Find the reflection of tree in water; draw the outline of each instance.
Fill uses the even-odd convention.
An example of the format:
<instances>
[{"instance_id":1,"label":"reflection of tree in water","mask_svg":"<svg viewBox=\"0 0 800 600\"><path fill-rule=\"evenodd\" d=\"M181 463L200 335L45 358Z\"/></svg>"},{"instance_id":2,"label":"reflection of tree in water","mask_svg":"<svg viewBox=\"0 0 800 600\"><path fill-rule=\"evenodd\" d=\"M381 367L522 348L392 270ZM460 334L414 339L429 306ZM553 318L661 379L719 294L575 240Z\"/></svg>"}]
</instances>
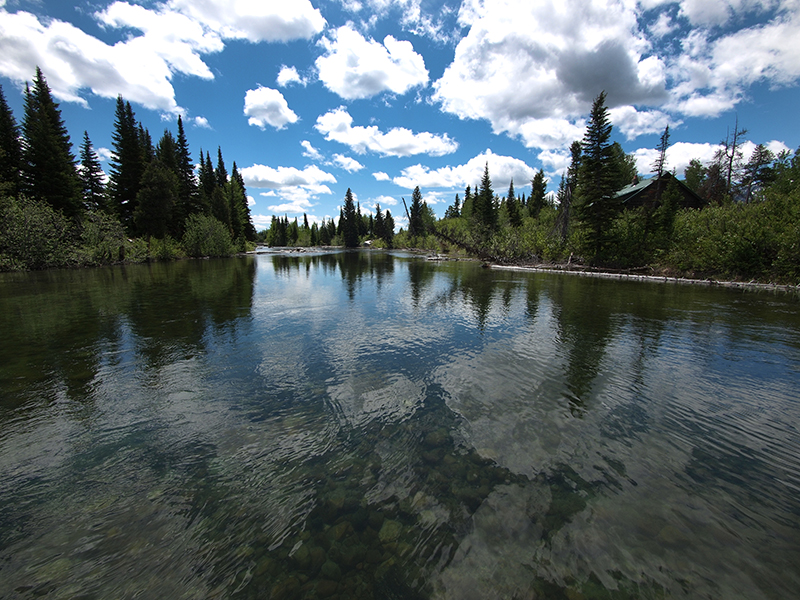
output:
<instances>
[{"instance_id":1,"label":"reflection of tree in water","mask_svg":"<svg viewBox=\"0 0 800 600\"><path fill-rule=\"evenodd\" d=\"M299 272L302 268L308 275L312 268L321 270L326 275L331 275L338 270L345 284L350 301L354 300L356 291L362 281L365 277L375 282L378 292L385 279L394 272L394 256L389 253L364 251L342 251L329 253L308 255L300 254L277 254L272 256L273 265L276 273L288 275L294 271Z\"/></svg>"},{"instance_id":2,"label":"reflection of tree in water","mask_svg":"<svg viewBox=\"0 0 800 600\"><path fill-rule=\"evenodd\" d=\"M558 322L557 344L558 352L566 357L567 363L565 374L571 408L578 416L586 407L586 401L599 372L606 348L613 334L612 317L616 302L611 287L606 282L599 280L583 280L576 277L564 276L556 279L551 289L550 298L554 305L553 309Z\"/></svg>"},{"instance_id":3,"label":"reflection of tree in water","mask_svg":"<svg viewBox=\"0 0 800 600\"><path fill-rule=\"evenodd\" d=\"M251 311L256 269L256 263L252 257L237 259L226 259L156 263L143 267L146 271L139 274L131 286L129 308L126 315L139 350L153 368L180 359L191 358L205 351L205 337L210 327L220 333L229 328L235 329L241 319L249 317Z\"/></svg>"},{"instance_id":4,"label":"reflection of tree in water","mask_svg":"<svg viewBox=\"0 0 800 600\"><path fill-rule=\"evenodd\" d=\"M119 359L116 351L123 348L126 324L137 337L137 344L152 366L176 356L192 356L204 350L204 334L210 325L219 330L250 314L255 274L255 261L250 257L229 260L194 260L32 274L26 273L13 293L0 296L0 326L5 338L0 349L0 377L5 402L23 402L33 383L39 381L54 389L63 389L70 398L84 400L91 397L91 388L102 365Z\"/></svg>"}]
</instances>

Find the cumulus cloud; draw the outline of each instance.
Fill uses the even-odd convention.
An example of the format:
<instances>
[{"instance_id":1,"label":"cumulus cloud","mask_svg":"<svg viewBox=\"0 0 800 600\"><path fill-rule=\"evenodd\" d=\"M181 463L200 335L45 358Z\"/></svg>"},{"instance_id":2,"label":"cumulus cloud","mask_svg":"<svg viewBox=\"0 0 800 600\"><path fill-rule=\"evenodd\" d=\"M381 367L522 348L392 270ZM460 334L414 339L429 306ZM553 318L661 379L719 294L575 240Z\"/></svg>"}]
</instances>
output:
<instances>
[{"instance_id":1,"label":"cumulus cloud","mask_svg":"<svg viewBox=\"0 0 800 600\"><path fill-rule=\"evenodd\" d=\"M283 65L276 79L276 83L281 87L285 87L293 83L305 86L307 84L307 80L301 77L294 66L290 67Z\"/></svg>"},{"instance_id":2,"label":"cumulus cloud","mask_svg":"<svg viewBox=\"0 0 800 600\"><path fill-rule=\"evenodd\" d=\"M487 149L484 153L474 157L464 164L452 167L448 166L433 170L423 165L419 164L403 169L400 176L393 179L395 184L408 189L412 189L417 186L424 188L442 188L462 190L468 185L473 187L479 184L483 176L485 167L488 163L489 172L493 187L499 193L503 193L513 178L516 183L516 187L520 188L527 184L533 177L536 171L521 160L513 157L498 155Z\"/></svg>"},{"instance_id":3,"label":"cumulus cloud","mask_svg":"<svg viewBox=\"0 0 800 600\"><path fill-rule=\"evenodd\" d=\"M307 140L301 141L301 145L304 149L303 156L311 159L317 161L323 160L323 155Z\"/></svg>"},{"instance_id":4,"label":"cumulus cloud","mask_svg":"<svg viewBox=\"0 0 800 600\"><path fill-rule=\"evenodd\" d=\"M268 210L278 213L285 213L296 214L306 212L314 205L313 201L323 194L332 194L331 190L327 184L337 182L336 178L332 175L313 165L302 170L292 167L271 167L258 164L239 170L248 188L269 189L260 196L283 201L268 206Z\"/></svg>"},{"instance_id":5,"label":"cumulus cloud","mask_svg":"<svg viewBox=\"0 0 800 600\"><path fill-rule=\"evenodd\" d=\"M322 39L320 43L325 52L315 63L319 74L319 78L328 89L345 99L349 100L372 97L383 92L402 94L415 87L426 84L428 80L428 73L421 55L416 52L410 42L396 39L390 35L385 37L382 44L372 39L367 39L348 24L332 31L328 37Z\"/></svg>"},{"instance_id":6,"label":"cumulus cloud","mask_svg":"<svg viewBox=\"0 0 800 600\"><path fill-rule=\"evenodd\" d=\"M440 156L454 152L459 145L447 135L438 135L427 132L415 133L405 128L393 128L386 132L381 132L377 126L353 126L353 118L343 106L318 117L315 127L329 141L335 141L347 145L354 151L360 154L370 151L383 156L410 156L418 154L427 154L433 156Z\"/></svg>"},{"instance_id":7,"label":"cumulus cloud","mask_svg":"<svg viewBox=\"0 0 800 600\"><path fill-rule=\"evenodd\" d=\"M221 51L227 39L246 39L250 41L280 41L311 37L322 31L325 22L318 10L313 8L308 0L278 3L260 3L247 0L208 0L201 2L186 0L173 0L148 7L116 1L93 15L102 27L134 32L118 43L110 45L68 23L55 19L40 21L37 16L27 12L10 13L0 4L0 74L22 83L31 78L37 66L41 67L55 96L61 100L88 105L81 93L86 89L101 97L114 98L121 93L127 100L173 115L185 112L176 101L172 80L176 73L210 80L215 76L201 56Z\"/></svg>"},{"instance_id":8,"label":"cumulus cloud","mask_svg":"<svg viewBox=\"0 0 800 600\"><path fill-rule=\"evenodd\" d=\"M256 89L248 90L245 95L244 114L249 117L248 123L259 127L263 129L268 125L280 130L288 124L295 123L298 119L297 115L290 109L286 100L279 90L260 86Z\"/></svg>"},{"instance_id":9,"label":"cumulus cloud","mask_svg":"<svg viewBox=\"0 0 800 600\"><path fill-rule=\"evenodd\" d=\"M221 37L231 39L245 39L251 42L281 42L297 39L308 39L322 31L326 22L318 9L314 8L309 0L295 0L280 2L255 2L251 0L207 0L200 2L193 0L171 0L167 5L173 10L187 16L211 30L219 33Z\"/></svg>"},{"instance_id":10,"label":"cumulus cloud","mask_svg":"<svg viewBox=\"0 0 800 600\"><path fill-rule=\"evenodd\" d=\"M375 172L374 171L373 176L377 181L390 181L390 178L388 174L384 172Z\"/></svg>"},{"instance_id":11,"label":"cumulus cloud","mask_svg":"<svg viewBox=\"0 0 800 600\"><path fill-rule=\"evenodd\" d=\"M201 116L197 116L192 121L193 125L198 128L211 129L211 126L207 118Z\"/></svg>"},{"instance_id":12,"label":"cumulus cloud","mask_svg":"<svg viewBox=\"0 0 800 600\"><path fill-rule=\"evenodd\" d=\"M390 196L384 195L380 195L372 200L369 206L374 210L376 204L380 204L383 210L385 210L387 206L395 206L400 202L397 198Z\"/></svg>"},{"instance_id":13,"label":"cumulus cloud","mask_svg":"<svg viewBox=\"0 0 800 600\"><path fill-rule=\"evenodd\" d=\"M612 0L591 3L581 0L530 2L523 0L507 0L485 4L477 0L467 0L462 5L460 16L462 24L470 27L469 33L458 44L453 61L434 85L433 99L446 111L465 119L487 119L495 132L518 136L530 147L553 149L572 142L581 115L586 113L594 97L603 89L607 90L609 106L664 102L667 98L665 68L659 57L643 55L649 44L638 30L636 14L630 5Z\"/></svg>"},{"instance_id":14,"label":"cumulus cloud","mask_svg":"<svg viewBox=\"0 0 800 600\"><path fill-rule=\"evenodd\" d=\"M340 154L334 154L333 159L333 164L351 173L356 172L364 168L364 166L356 160L350 157L345 156Z\"/></svg>"}]
</instances>

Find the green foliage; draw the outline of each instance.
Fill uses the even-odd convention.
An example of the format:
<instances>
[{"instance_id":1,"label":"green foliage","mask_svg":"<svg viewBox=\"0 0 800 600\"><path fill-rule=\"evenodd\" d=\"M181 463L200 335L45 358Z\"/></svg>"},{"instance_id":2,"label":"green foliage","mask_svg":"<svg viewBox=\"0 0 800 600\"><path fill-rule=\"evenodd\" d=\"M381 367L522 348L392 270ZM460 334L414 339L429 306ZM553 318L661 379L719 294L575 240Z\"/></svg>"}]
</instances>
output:
<instances>
[{"instance_id":1,"label":"green foliage","mask_svg":"<svg viewBox=\"0 0 800 600\"><path fill-rule=\"evenodd\" d=\"M358 226L356 220L356 210L351 190L349 187L346 193L344 205L342 209L342 217L340 218L342 229L342 234L344 246L348 248L358 247L359 243Z\"/></svg>"},{"instance_id":2,"label":"green foliage","mask_svg":"<svg viewBox=\"0 0 800 600\"><path fill-rule=\"evenodd\" d=\"M181 242L184 250L188 256L197 257L212 257L229 256L234 254L236 250L231 239L228 229L224 224L210 215L195 214L189 216L186 221L186 230Z\"/></svg>"},{"instance_id":3,"label":"green foliage","mask_svg":"<svg viewBox=\"0 0 800 600\"><path fill-rule=\"evenodd\" d=\"M81 236L81 250L85 263L92 265L109 264L133 258L131 245L119 220L114 216L102 211L97 211L88 214L83 221Z\"/></svg>"},{"instance_id":4,"label":"green foliage","mask_svg":"<svg viewBox=\"0 0 800 600\"><path fill-rule=\"evenodd\" d=\"M76 233L74 224L59 211L43 200L22 197L15 198L3 198L0 202L0 270L29 270L70 266L76 262Z\"/></svg>"},{"instance_id":5,"label":"green foliage","mask_svg":"<svg viewBox=\"0 0 800 600\"><path fill-rule=\"evenodd\" d=\"M181 247L176 240L168 235L160 239L158 238L153 238L150 240L149 253L149 257L156 260L173 260L184 255Z\"/></svg>"},{"instance_id":6,"label":"green foliage","mask_svg":"<svg viewBox=\"0 0 800 600\"><path fill-rule=\"evenodd\" d=\"M157 158L147 166L142 178L137 196L137 205L134 215L134 221L138 232L147 237L163 238L167 235L177 197L178 181L174 173Z\"/></svg>"}]
</instances>

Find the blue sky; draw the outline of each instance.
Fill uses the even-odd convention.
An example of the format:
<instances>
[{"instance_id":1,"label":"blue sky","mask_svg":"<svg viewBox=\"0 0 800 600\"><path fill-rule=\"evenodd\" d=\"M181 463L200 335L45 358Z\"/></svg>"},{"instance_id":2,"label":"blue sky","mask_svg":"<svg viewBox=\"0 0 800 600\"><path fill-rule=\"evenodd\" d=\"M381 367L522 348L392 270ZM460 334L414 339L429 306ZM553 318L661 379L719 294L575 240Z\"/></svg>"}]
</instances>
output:
<instances>
[{"instance_id":1,"label":"blue sky","mask_svg":"<svg viewBox=\"0 0 800 600\"><path fill-rule=\"evenodd\" d=\"M504 194L512 177L518 193L528 193L533 173L543 167L554 191L567 164L569 143L582 137L591 101L605 89L616 140L637 157L640 172L649 173L660 134L669 123L672 138L667 165L680 173L692 157L707 161L737 120L748 132L745 159L754 144L763 143L776 151L800 146L800 4L795 0L600 0L224 0L110 1L0 0L0 83L18 121L23 120L22 92L39 65L59 103L77 151L85 129L102 158L109 155L116 97L121 93L157 142L165 127L175 132L177 115L182 114L194 159L221 146L229 171L234 160L244 175L256 229L267 227L272 213L320 221L337 215L348 187L367 213L378 203L404 225L401 197L408 199L416 184L438 216L466 186L477 184L488 161L495 191Z\"/></svg>"}]
</instances>

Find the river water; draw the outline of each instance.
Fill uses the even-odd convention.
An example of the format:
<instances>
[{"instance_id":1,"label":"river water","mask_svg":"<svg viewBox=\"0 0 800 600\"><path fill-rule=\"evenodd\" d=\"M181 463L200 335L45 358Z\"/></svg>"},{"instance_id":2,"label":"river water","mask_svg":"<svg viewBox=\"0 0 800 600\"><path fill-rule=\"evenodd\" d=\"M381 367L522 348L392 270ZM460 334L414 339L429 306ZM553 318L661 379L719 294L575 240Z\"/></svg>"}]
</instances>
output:
<instances>
[{"instance_id":1,"label":"river water","mask_svg":"<svg viewBox=\"0 0 800 600\"><path fill-rule=\"evenodd\" d=\"M402 253L260 254L256 256L95 269L0 275L0 598L571 598L791 598L800 590L800 304L792 295L485 269L471 262L434 263Z\"/></svg>"}]
</instances>

